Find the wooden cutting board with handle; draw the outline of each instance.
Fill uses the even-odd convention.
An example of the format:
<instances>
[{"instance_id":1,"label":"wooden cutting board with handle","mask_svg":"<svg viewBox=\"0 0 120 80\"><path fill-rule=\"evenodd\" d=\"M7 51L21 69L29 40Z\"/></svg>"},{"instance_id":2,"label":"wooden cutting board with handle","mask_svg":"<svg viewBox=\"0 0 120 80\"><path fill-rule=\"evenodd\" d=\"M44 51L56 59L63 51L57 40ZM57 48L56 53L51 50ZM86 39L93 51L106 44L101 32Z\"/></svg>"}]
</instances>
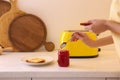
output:
<instances>
[{"instance_id":1,"label":"wooden cutting board with handle","mask_svg":"<svg viewBox=\"0 0 120 80\"><path fill-rule=\"evenodd\" d=\"M15 48L20 51L24 52L28 52L33 51L39 48L43 45L45 45L46 50L48 51L52 51L54 48L54 44L51 42L46 42L46 40L47 32L46 27L43 21L38 17L34 15L30 14L26 14L19 16L14 19L10 25L9 30L9 38Z\"/></svg>"},{"instance_id":2,"label":"wooden cutting board with handle","mask_svg":"<svg viewBox=\"0 0 120 80\"><path fill-rule=\"evenodd\" d=\"M5 13L9 11L11 7L11 4L9 2L2 0L0 0L0 17Z\"/></svg>"},{"instance_id":3,"label":"wooden cutting board with handle","mask_svg":"<svg viewBox=\"0 0 120 80\"><path fill-rule=\"evenodd\" d=\"M44 40L46 39L46 35L47 33L45 25L41 19L36 16L35 16L31 14L26 14L15 18L12 22L9 29L9 34L10 40L15 48L16 48L20 51L33 51L38 48L42 45Z\"/></svg>"},{"instance_id":4,"label":"wooden cutting board with handle","mask_svg":"<svg viewBox=\"0 0 120 80\"><path fill-rule=\"evenodd\" d=\"M26 14L25 13L17 8L17 0L10 0L11 5L11 9L0 17L0 45L4 47L4 48L8 47L12 47L12 45L9 39L8 34L9 25L10 25L14 18L19 16L20 15Z\"/></svg>"},{"instance_id":5,"label":"wooden cutting board with handle","mask_svg":"<svg viewBox=\"0 0 120 80\"><path fill-rule=\"evenodd\" d=\"M24 12L18 9L16 3L17 5L17 0L10 0L11 4L11 8L9 12L8 12L2 16L1 15L0 24L0 43L3 47L7 48L5 47L12 47L17 51L27 52L36 50L37 49L44 44L45 44L45 47L47 51L52 51L54 48L54 43L50 42L46 42L46 38L47 34L46 27L44 23L41 19L36 16L31 14L27 14ZM2 27L3 26L5 27Z\"/></svg>"}]
</instances>

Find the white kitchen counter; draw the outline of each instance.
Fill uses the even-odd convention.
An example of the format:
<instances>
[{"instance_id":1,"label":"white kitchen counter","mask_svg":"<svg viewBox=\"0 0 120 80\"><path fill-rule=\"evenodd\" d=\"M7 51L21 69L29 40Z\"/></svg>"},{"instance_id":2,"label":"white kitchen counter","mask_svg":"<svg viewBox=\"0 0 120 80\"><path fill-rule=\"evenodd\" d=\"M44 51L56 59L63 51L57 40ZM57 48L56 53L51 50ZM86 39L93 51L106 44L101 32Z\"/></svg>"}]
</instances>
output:
<instances>
[{"instance_id":1,"label":"white kitchen counter","mask_svg":"<svg viewBox=\"0 0 120 80\"><path fill-rule=\"evenodd\" d=\"M99 56L95 58L84 58L70 59L70 66L68 67L59 67L57 63L57 51L52 51L54 52L40 52L22 53L7 53L7 52L2 54L4 55L0 55L0 78L11 77L11 78L14 77L18 78L23 77L34 78L61 78L59 77L68 78L78 78L87 77L101 78L105 77L104 78L108 77L111 78L116 78L120 77L120 63L116 52L114 51L103 51L99 52ZM42 66L30 66L26 64L22 63L21 59L24 57L29 56L39 56L41 55L48 55L53 57L54 59L54 61L50 64ZM36 80L38 79L34 79Z\"/></svg>"}]
</instances>

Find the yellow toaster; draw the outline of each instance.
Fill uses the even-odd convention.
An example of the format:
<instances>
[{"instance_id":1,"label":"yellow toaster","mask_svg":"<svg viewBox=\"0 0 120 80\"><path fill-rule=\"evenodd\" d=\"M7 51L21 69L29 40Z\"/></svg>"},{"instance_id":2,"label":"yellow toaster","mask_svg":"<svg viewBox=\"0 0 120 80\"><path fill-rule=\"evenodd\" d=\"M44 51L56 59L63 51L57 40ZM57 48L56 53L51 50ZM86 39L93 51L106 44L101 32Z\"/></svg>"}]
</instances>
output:
<instances>
[{"instance_id":1,"label":"yellow toaster","mask_svg":"<svg viewBox=\"0 0 120 80\"><path fill-rule=\"evenodd\" d=\"M72 34L77 31L78 32L80 31L74 30L66 30L62 32L60 36L60 47L64 42L68 42L67 43L62 49L63 50L69 50L70 57L73 58L86 58L97 57L98 55L99 48L92 48L88 46L80 40L73 42L69 41L71 37ZM81 31L79 32L83 32L87 34L91 39L96 40L97 39L97 35L95 33L88 31L84 30L86 31Z\"/></svg>"}]
</instances>

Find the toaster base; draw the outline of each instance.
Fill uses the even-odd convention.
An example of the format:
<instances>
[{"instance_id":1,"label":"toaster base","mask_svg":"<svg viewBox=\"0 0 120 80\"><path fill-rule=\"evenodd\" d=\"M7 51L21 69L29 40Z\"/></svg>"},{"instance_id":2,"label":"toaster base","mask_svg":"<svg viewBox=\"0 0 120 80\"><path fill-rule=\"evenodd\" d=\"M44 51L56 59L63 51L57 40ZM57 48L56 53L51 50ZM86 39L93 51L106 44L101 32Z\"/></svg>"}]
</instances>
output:
<instances>
[{"instance_id":1,"label":"toaster base","mask_svg":"<svg viewBox=\"0 0 120 80\"><path fill-rule=\"evenodd\" d=\"M92 56L70 56L70 58L95 58L99 56L100 55L96 55Z\"/></svg>"}]
</instances>

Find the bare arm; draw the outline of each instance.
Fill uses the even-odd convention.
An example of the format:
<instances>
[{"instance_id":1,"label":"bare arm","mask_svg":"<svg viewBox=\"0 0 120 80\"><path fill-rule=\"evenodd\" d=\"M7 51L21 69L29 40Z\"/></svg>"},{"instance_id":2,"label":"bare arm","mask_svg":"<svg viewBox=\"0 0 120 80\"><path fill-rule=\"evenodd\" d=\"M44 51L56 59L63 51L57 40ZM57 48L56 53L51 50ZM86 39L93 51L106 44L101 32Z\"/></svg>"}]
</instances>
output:
<instances>
[{"instance_id":1,"label":"bare arm","mask_svg":"<svg viewBox=\"0 0 120 80\"><path fill-rule=\"evenodd\" d=\"M102 38L95 41L92 41L90 44L88 43L90 47L99 47L107 45L114 43L113 42L112 36L109 36Z\"/></svg>"},{"instance_id":2,"label":"bare arm","mask_svg":"<svg viewBox=\"0 0 120 80\"><path fill-rule=\"evenodd\" d=\"M97 47L104 46L110 44L114 43L113 42L112 36L108 36L97 40L93 40L86 35L85 33L84 33L77 32L73 33L71 40L72 41L77 41L79 39L85 43L87 45L91 47Z\"/></svg>"},{"instance_id":3,"label":"bare arm","mask_svg":"<svg viewBox=\"0 0 120 80\"><path fill-rule=\"evenodd\" d=\"M106 23L105 23L109 30L111 30L113 32L120 34L120 23L113 21L106 21Z\"/></svg>"}]
</instances>

